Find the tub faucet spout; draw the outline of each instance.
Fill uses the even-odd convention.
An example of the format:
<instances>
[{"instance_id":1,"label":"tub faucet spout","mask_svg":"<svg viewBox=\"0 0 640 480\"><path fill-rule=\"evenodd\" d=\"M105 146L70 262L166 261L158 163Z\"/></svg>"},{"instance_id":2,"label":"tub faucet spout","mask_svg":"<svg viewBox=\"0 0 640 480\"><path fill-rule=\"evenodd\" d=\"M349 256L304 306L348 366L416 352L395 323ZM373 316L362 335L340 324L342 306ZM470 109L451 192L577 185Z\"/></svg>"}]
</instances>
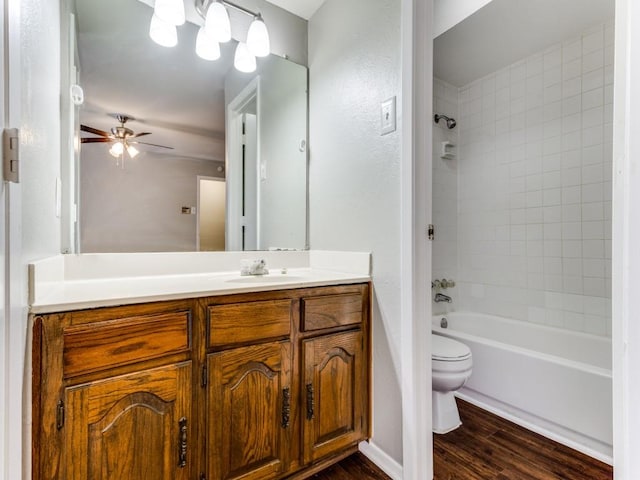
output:
<instances>
[{"instance_id":1,"label":"tub faucet spout","mask_svg":"<svg viewBox=\"0 0 640 480\"><path fill-rule=\"evenodd\" d=\"M437 304L438 303L442 302L451 303L452 301L451 297L441 293L436 293L434 300Z\"/></svg>"}]
</instances>

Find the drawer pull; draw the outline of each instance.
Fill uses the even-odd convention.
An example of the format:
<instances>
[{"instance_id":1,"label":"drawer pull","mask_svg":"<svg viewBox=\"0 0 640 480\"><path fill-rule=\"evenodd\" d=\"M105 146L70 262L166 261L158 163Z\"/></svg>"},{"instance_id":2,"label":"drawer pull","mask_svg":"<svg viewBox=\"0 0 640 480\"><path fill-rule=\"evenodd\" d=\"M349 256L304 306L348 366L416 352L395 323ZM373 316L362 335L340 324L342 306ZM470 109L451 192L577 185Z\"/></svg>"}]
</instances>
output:
<instances>
[{"instance_id":1,"label":"drawer pull","mask_svg":"<svg viewBox=\"0 0 640 480\"><path fill-rule=\"evenodd\" d=\"M290 413L291 409L290 398L290 387L285 387L282 392L283 396L282 405L282 428L288 428L290 424Z\"/></svg>"},{"instance_id":2,"label":"drawer pull","mask_svg":"<svg viewBox=\"0 0 640 480\"><path fill-rule=\"evenodd\" d=\"M314 417L314 390L313 385L314 384L310 383L306 385L307 415L307 420L312 420Z\"/></svg>"},{"instance_id":3,"label":"drawer pull","mask_svg":"<svg viewBox=\"0 0 640 480\"><path fill-rule=\"evenodd\" d=\"M187 447L188 449L187 440L187 421L186 417L182 417L179 421L179 428L180 432L179 439L179 456L178 467L182 468L186 467L187 461Z\"/></svg>"}]
</instances>

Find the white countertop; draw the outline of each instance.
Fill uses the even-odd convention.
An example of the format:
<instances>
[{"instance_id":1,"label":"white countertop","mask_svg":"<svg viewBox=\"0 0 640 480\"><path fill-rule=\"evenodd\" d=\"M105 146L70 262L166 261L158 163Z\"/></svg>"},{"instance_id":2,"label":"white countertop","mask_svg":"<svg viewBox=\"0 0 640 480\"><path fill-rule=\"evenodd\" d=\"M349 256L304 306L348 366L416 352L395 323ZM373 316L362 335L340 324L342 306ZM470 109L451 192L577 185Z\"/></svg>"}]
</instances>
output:
<instances>
[{"instance_id":1,"label":"white countertop","mask_svg":"<svg viewBox=\"0 0 640 480\"><path fill-rule=\"evenodd\" d=\"M221 252L214 256L208 254L123 254L107 254L59 256L30 265L30 309L32 313L40 314L101 307L190 298L344 284L350 284L370 281L370 255L357 252L270 252L262 256L260 252L251 252L251 255ZM217 266L227 267L230 260L268 256L269 275L262 276L240 276L239 271L218 271ZM166 270L158 274L158 263L169 262L179 255L181 268L176 268L176 274L168 274ZM203 260L213 260L211 264L204 269ZM287 273L280 272L283 267L287 267ZM123 266L115 268L120 260Z\"/></svg>"}]
</instances>

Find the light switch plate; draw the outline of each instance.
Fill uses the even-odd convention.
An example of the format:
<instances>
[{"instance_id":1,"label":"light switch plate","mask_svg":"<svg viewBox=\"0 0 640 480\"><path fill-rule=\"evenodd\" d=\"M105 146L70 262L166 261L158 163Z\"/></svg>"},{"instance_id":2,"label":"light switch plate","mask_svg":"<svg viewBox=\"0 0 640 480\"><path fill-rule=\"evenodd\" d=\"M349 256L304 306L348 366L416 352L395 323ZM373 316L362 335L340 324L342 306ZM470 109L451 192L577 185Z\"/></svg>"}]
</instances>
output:
<instances>
[{"instance_id":1,"label":"light switch plate","mask_svg":"<svg viewBox=\"0 0 640 480\"><path fill-rule=\"evenodd\" d=\"M381 103L381 135L385 135L395 131L396 129L396 98L395 96Z\"/></svg>"}]
</instances>

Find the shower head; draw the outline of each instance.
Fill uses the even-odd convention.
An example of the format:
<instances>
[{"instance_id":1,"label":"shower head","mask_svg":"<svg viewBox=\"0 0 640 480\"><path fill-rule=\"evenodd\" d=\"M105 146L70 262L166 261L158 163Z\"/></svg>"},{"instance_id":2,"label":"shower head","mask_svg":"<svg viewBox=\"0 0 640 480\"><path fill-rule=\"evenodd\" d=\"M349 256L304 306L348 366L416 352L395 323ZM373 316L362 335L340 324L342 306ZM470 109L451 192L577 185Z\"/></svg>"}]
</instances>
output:
<instances>
[{"instance_id":1,"label":"shower head","mask_svg":"<svg viewBox=\"0 0 640 480\"><path fill-rule=\"evenodd\" d=\"M454 119L441 114L434 114L434 119L436 123L439 123L440 119L442 119L446 121L446 125L448 129L454 129L457 124L456 120Z\"/></svg>"}]
</instances>

